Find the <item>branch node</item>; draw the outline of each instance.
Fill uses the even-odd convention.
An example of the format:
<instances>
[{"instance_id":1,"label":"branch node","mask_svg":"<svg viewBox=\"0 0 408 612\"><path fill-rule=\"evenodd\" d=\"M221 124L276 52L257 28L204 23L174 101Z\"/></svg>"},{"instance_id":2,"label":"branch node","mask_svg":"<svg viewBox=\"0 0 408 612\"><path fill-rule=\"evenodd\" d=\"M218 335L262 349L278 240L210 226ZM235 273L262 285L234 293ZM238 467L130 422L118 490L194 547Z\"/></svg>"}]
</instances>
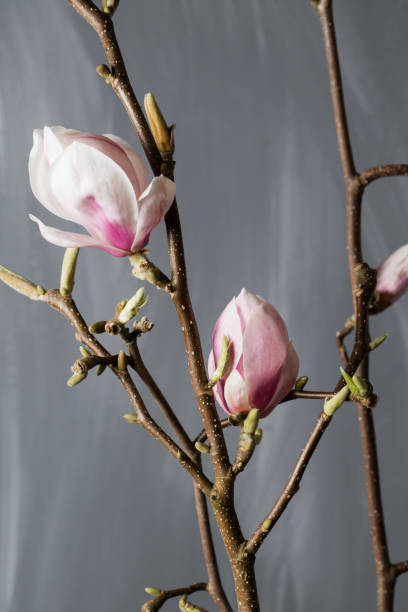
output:
<instances>
[{"instance_id":1,"label":"branch node","mask_svg":"<svg viewBox=\"0 0 408 612\"><path fill-rule=\"evenodd\" d=\"M170 279L146 257L147 250L143 250L128 257L132 267L132 274L136 277L142 280L148 281L159 289L163 290L169 293L173 293L173 288Z\"/></svg>"}]
</instances>

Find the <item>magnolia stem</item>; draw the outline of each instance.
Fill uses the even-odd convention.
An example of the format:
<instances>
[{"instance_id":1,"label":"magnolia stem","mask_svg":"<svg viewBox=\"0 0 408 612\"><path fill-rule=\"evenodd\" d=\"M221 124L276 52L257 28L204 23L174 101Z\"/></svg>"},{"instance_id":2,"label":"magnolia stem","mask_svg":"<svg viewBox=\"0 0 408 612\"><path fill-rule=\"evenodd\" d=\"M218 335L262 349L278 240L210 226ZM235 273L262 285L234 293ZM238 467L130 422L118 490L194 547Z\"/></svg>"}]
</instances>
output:
<instances>
[{"instance_id":1,"label":"magnolia stem","mask_svg":"<svg viewBox=\"0 0 408 612\"><path fill-rule=\"evenodd\" d=\"M204 493L208 496L212 493L212 484L202 471L159 426L151 417L136 387L127 370L120 370L113 363L108 366L113 371L127 392L137 415L139 423L158 441L165 447L168 451L190 474ZM101 345L89 331L85 322L78 310L74 301L70 295L63 296L58 290L48 290L44 296L44 300L52 307L65 316L74 328L78 340L84 344L100 357L111 357L110 353Z\"/></svg>"},{"instance_id":2,"label":"magnolia stem","mask_svg":"<svg viewBox=\"0 0 408 612\"><path fill-rule=\"evenodd\" d=\"M184 587L162 591L152 599L145 603L141 608L141 612L156 612L162 608L166 601L173 598L180 597L184 595L188 595L195 592L200 591L206 591L208 586L207 583L202 582L198 583L195 583Z\"/></svg>"},{"instance_id":3,"label":"magnolia stem","mask_svg":"<svg viewBox=\"0 0 408 612\"><path fill-rule=\"evenodd\" d=\"M332 10L332 0L319 0L316 5L322 28L328 65L336 128L347 196L347 237L349 264L353 293L354 311L356 323L354 348L351 359L364 360L357 373L368 379L368 345L369 339L368 316L369 296L359 300L360 293L364 286L359 286L357 271L363 260L361 242L361 205L364 189L372 181L382 177L408 174L408 165L382 166L370 169L360 174L356 174L347 123ZM390 562L381 497L380 481L374 424L371 410L358 404L358 415L364 461L369 515L377 577L377 600L378 612L392 612L394 591L396 576L394 568Z\"/></svg>"},{"instance_id":4,"label":"magnolia stem","mask_svg":"<svg viewBox=\"0 0 408 612\"><path fill-rule=\"evenodd\" d=\"M213 542L206 498L195 482L194 485L195 502L201 539L209 580L208 590L222 612L233 612L223 588L220 576ZM184 447L191 460L201 467L201 458L194 445L163 394L144 363L137 344L137 338L127 342L126 334L122 334L127 344L128 349L133 361L132 365L147 387Z\"/></svg>"}]
</instances>

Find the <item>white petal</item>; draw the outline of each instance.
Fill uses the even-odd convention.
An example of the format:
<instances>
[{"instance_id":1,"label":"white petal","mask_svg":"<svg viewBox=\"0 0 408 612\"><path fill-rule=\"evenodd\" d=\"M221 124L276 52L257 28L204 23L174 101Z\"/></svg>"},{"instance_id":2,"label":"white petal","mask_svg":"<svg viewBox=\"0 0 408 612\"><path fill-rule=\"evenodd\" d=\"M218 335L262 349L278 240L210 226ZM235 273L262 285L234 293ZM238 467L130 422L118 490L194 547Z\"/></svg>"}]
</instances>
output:
<instances>
[{"instance_id":1,"label":"white petal","mask_svg":"<svg viewBox=\"0 0 408 612\"><path fill-rule=\"evenodd\" d=\"M59 130L55 130L56 133L54 133L54 129L49 127L45 126L43 131L44 143L44 155L50 167L62 153L64 149L57 136Z\"/></svg>"},{"instance_id":2,"label":"white petal","mask_svg":"<svg viewBox=\"0 0 408 612\"><path fill-rule=\"evenodd\" d=\"M148 187L142 194L138 200L138 211L137 229L131 251L135 252L143 248L147 243L150 233L158 223L160 223L172 204L174 200L176 189L175 183L162 175L153 179Z\"/></svg>"},{"instance_id":3,"label":"white petal","mask_svg":"<svg viewBox=\"0 0 408 612\"><path fill-rule=\"evenodd\" d=\"M148 187L149 182L148 177L148 173L146 165L142 157L123 139L115 135L111 134L104 134L104 136L120 146L124 150L130 161L133 167L137 177L140 188L140 192L136 195L140 198L140 194Z\"/></svg>"},{"instance_id":4,"label":"white petal","mask_svg":"<svg viewBox=\"0 0 408 612\"><path fill-rule=\"evenodd\" d=\"M248 397L248 392L246 384L237 370L233 370L226 380L225 382L224 391L225 401L227 405L229 412L233 414L240 412L248 412L251 408Z\"/></svg>"},{"instance_id":5,"label":"white petal","mask_svg":"<svg viewBox=\"0 0 408 612\"><path fill-rule=\"evenodd\" d=\"M97 217L94 204L102 211L104 216L110 223L129 233L127 250L129 250L137 227L137 202L132 184L126 174L118 164L95 148L76 141L69 146L55 163L52 168L50 179L51 188L55 196L71 219L82 225L94 236L100 240L106 242L106 237Z\"/></svg>"},{"instance_id":6,"label":"white petal","mask_svg":"<svg viewBox=\"0 0 408 612\"><path fill-rule=\"evenodd\" d=\"M33 146L30 152L29 161L29 176L31 188L35 197L39 200L42 205L53 213L65 219L72 220L71 216L61 205L51 190L49 182L50 166L44 154L44 136L42 130L34 130L33 135Z\"/></svg>"},{"instance_id":7,"label":"white petal","mask_svg":"<svg viewBox=\"0 0 408 612\"><path fill-rule=\"evenodd\" d=\"M84 247L91 246L100 248L107 251L116 256L126 256L128 253L119 249L115 249L108 245L97 240L89 235L63 231L46 225L33 215L29 214L30 219L38 224L42 237L49 242L55 245L66 248L73 247Z\"/></svg>"}]
</instances>

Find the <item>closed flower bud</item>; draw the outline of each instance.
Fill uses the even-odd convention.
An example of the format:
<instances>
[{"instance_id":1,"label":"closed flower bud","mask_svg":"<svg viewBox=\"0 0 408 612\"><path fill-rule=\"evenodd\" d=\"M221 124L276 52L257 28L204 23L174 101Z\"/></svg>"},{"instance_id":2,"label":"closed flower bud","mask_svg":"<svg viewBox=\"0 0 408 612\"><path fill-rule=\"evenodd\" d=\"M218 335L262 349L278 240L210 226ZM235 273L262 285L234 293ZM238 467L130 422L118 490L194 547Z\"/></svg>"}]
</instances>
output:
<instances>
[{"instance_id":1,"label":"closed flower bud","mask_svg":"<svg viewBox=\"0 0 408 612\"><path fill-rule=\"evenodd\" d=\"M147 169L142 159L124 140L113 135L99 135L70 130L60 127L46 128L34 131L34 141L29 160L29 172L32 191L43 206L59 217L77 223L85 228L89 234L67 232L47 226L31 215L31 219L38 223L42 236L51 243L64 247L80 247L91 246L100 248L117 257L128 256L143 249L148 242L151 231L163 218L173 201L175 194L175 183L164 176L154 178L149 185Z\"/></svg>"},{"instance_id":2,"label":"closed flower bud","mask_svg":"<svg viewBox=\"0 0 408 612\"><path fill-rule=\"evenodd\" d=\"M223 336L227 336L232 344L232 365L229 373L218 381L214 388L215 395L222 408L229 414L247 412L257 407L261 418L267 416L291 390L298 374L299 363L297 354L289 340L286 325L275 308L263 299L243 289L238 297L231 300L218 319L213 333L212 348L209 359L209 374L211 378L216 370L221 353Z\"/></svg>"},{"instance_id":3,"label":"closed flower bud","mask_svg":"<svg viewBox=\"0 0 408 612\"><path fill-rule=\"evenodd\" d=\"M395 251L378 266L377 271L377 279L375 295L375 299L373 307L373 312L380 312L390 305L403 295L408 289L408 243Z\"/></svg>"}]
</instances>

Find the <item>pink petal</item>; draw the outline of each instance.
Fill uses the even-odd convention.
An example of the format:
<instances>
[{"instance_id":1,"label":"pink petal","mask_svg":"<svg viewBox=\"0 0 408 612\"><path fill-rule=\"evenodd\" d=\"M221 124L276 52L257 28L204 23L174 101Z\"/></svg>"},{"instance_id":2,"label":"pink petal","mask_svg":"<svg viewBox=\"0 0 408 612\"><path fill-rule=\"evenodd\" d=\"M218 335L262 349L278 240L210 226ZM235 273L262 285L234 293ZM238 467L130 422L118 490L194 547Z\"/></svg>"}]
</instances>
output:
<instances>
[{"instance_id":1,"label":"pink petal","mask_svg":"<svg viewBox=\"0 0 408 612\"><path fill-rule=\"evenodd\" d=\"M135 194L131 183L122 168L108 157L95 148L75 141L63 153L53 165L50 174L50 182L53 193L66 211L70 211L70 218L85 227L91 235L100 242L109 243L117 249L130 251L137 224L137 204Z\"/></svg>"},{"instance_id":2,"label":"pink petal","mask_svg":"<svg viewBox=\"0 0 408 612\"><path fill-rule=\"evenodd\" d=\"M155 177L147 188L143 193L138 200L138 211L137 228L133 243L131 247L132 252L136 252L142 249L147 244L150 233L162 220L167 211L168 211L174 200L176 188L174 182L162 175L159 177Z\"/></svg>"},{"instance_id":3,"label":"pink petal","mask_svg":"<svg viewBox=\"0 0 408 612\"><path fill-rule=\"evenodd\" d=\"M216 398L221 407L228 413L228 409L225 403L224 398L223 390L222 389L223 385L219 382L214 386L213 390ZM212 377L216 369L214 359L214 355L212 349L209 356L208 365L208 370L209 380Z\"/></svg>"},{"instance_id":4,"label":"pink petal","mask_svg":"<svg viewBox=\"0 0 408 612\"><path fill-rule=\"evenodd\" d=\"M117 136L110 134L104 134L105 137L111 140L122 148L131 162L137 178L139 186L139 190L137 197L148 187L149 182L148 177L148 173L146 165L142 157L123 139Z\"/></svg>"},{"instance_id":5,"label":"pink petal","mask_svg":"<svg viewBox=\"0 0 408 612\"><path fill-rule=\"evenodd\" d=\"M261 416L262 418L267 416L286 396L291 390L297 378L299 367L299 358L292 344L290 342L286 360L282 370L278 385L270 402L266 408L262 411Z\"/></svg>"},{"instance_id":6,"label":"pink petal","mask_svg":"<svg viewBox=\"0 0 408 612\"><path fill-rule=\"evenodd\" d=\"M244 374L251 406L263 410L270 402L276 390L288 352L289 342L286 327L282 319L273 306L265 302L253 310L248 320L243 338Z\"/></svg>"},{"instance_id":7,"label":"pink petal","mask_svg":"<svg viewBox=\"0 0 408 612\"><path fill-rule=\"evenodd\" d=\"M52 244L66 248L71 247L82 247L91 246L100 248L119 258L129 254L127 252L114 249L108 245L96 240L89 235L63 231L46 225L33 215L29 215L30 219L38 224L42 237Z\"/></svg>"},{"instance_id":8,"label":"pink petal","mask_svg":"<svg viewBox=\"0 0 408 612\"><path fill-rule=\"evenodd\" d=\"M263 299L256 295L249 292L243 288L240 293L236 299L236 304L237 310L240 318L242 333L245 330L246 324L253 309L261 304L266 303Z\"/></svg>"},{"instance_id":9,"label":"pink petal","mask_svg":"<svg viewBox=\"0 0 408 612\"><path fill-rule=\"evenodd\" d=\"M137 199L142 192L142 187L133 165L128 156L122 147L112 139L102 135L79 132L80 133L75 133L71 139L71 143L76 142L89 146L100 152L109 158L119 166L124 172L132 184L136 198Z\"/></svg>"},{"instance_id":10,"label":"pink petal","mask_svg":"<svg viewBox=\"0 0 408 612\"><path fill-rule=\"evenodd\" d=\"M235 414L241 412L248 412L251 408L248 397L248 389L246 384L239 373L235 370L233 370L226 380L225 383L224 390L225 400L227 407L226 411L231 414Z\"/></svg>"},{"instance_id":11,"label":"pink petal","mask_svg":"<svg viewBox=\"0 0 408 612\"><path fill-rule=\"evenodd\" d=\"M377 276L376 291L389 297L392 301L396 300L408 290L408 244L401 247L394 252L379 265L377 269Z\"/></svg>"}]
</instances>

